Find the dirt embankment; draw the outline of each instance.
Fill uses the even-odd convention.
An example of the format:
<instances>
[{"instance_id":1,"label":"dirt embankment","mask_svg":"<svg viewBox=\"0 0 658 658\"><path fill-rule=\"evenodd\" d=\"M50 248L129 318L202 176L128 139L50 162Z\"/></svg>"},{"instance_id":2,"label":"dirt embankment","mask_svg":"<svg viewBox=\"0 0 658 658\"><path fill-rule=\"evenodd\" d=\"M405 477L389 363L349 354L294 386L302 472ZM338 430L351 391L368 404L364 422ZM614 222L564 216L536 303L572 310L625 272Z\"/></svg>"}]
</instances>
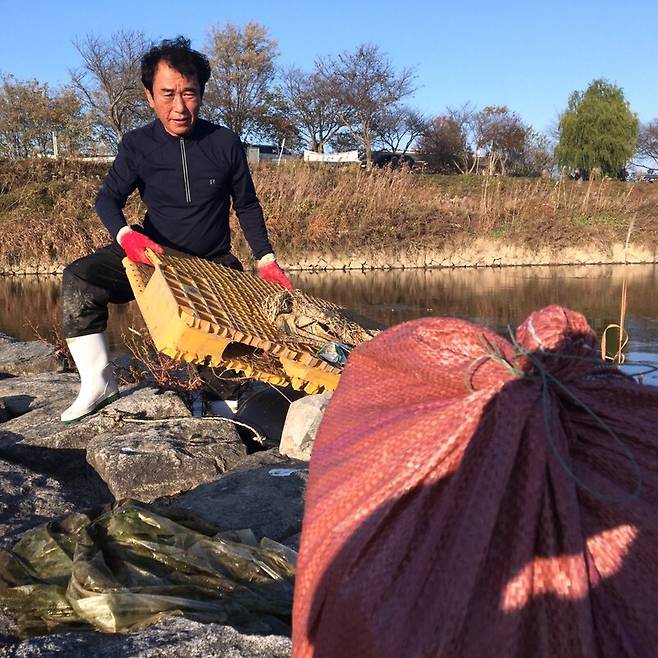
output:
<instances>
[{"instance_id":1,"label":"dirt embankment","mask_svg":"<svg viewBox=\"0 0 658 658\"><path fill-rule=\"evenodd\" d=\"M286 267L303 269L328 268L499 266L529 264L628 262L655 262L658 242L658 185L606 181L598 182L463 176L431 176L382 171L367 174L357 170L290 163L283 167L261 166L254 171L254 179L266 216L270 235L280 260ZM107 164L36 160L0 162L0 272L54 272L76 258L107 242L108 236L94 213L95 194L107 169ZM138 221L145 209L135 194L125 208L128 221ZM248 260L248 250L236 223L234 234L234 252Z\"/></svg>"}]
</instances>

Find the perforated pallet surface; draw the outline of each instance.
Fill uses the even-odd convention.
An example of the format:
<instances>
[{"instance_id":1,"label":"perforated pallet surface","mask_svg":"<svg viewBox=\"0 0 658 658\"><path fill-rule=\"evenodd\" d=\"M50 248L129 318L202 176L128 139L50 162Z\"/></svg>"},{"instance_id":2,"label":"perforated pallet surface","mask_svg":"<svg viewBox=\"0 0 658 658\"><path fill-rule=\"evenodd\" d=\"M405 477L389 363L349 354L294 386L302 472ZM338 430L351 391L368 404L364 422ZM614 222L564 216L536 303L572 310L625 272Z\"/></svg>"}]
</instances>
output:
<instances>
[{"instance_id":1,"label":"perforated pallet surface","mask_svg":"<svg viewBox=\"0 0 658 658\"><path fill-rule=\"evenodd\" d=\"M282 332L264 315L263 300L283 290L279 285L269 283L252 274L238 271L198 258L168 253L161 255L148 252L156 267L137 265L125 258L123 262L140 310L157 349L171 357L193 363L235 370L247 376L282 386L290 384L297 389L312 393L324 390L335 390L341 371L315 356L315 347ZM323 300L317 300L328 308L341 308Z\"/></svg>"}]
</instances>

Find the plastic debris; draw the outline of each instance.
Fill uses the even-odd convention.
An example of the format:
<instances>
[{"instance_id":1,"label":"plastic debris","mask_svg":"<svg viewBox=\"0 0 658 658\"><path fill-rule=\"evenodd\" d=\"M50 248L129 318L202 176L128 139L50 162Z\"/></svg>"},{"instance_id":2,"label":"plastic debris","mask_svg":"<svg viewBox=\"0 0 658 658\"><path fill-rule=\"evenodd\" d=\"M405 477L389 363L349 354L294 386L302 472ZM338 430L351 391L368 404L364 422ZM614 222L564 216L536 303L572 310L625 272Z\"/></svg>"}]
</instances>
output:
<instances>
[{"instance_id":1,"label":"plastic debris","mask_svg":"<svg viewBox=\"0 0 658 658\"><path fill-rule=\"evenodd\" d=\"M348 345L338 342L327 342L316 354L316 356L333 365L343 367L345 364L352 348Z\"/></svg>"},{"instance_id":2,"label":"plastic debris","mask_svg":"<svg viewBox=\"0 0 658 658\"><path fill-rule=\"evenodd\" d=\"M0 602L15 614L20 634L24 636L77 629L95 629L109 633L123 632L143 627L168 615L182 615L198 621L229 624L244 632L263 634L289 634L296 553L289 548L267 538L257 542L252 530L222 531L187 514L156 511L153 507L127 501L84 513L72 513L61 520L46 523L24 533L11 551L0 551Z\"/></svg>"},{"instance_id":3,"label":"plastic debris","mask_svg":"<svg viewBox=\"0 0 658 658\"><path fill-rule=\"evenodd\" d=\"M307 472L309 469L301 468L277 468L271 469L268 472L269 475L275 477L287 477L297 472Z\"/></svg>"}]
</instances>

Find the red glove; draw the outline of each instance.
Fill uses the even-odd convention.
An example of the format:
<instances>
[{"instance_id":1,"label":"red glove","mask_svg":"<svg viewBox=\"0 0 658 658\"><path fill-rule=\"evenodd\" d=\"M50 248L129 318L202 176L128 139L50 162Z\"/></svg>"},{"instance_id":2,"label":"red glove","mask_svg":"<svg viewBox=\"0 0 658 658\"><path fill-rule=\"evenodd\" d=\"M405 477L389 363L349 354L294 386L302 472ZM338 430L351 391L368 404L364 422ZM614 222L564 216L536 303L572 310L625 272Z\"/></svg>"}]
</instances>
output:
<instances>
[{"instance_id":1,"label":"red glove","mask_svg":"<svg viewBox=\"0 0 658 658\"><path fill-rule=\"evenodd\" d=\"M153 265L146 255L144 250L148 248L157 253L164 254L162 247L143 234L137 231L129 230L124 233L120 238L120 245L124 250L127 256L132 262L153 266Z\"/></svg>"},{"instance_id":2,"label":"red glove","mask_svg":"<svg viewBox=\"0 0 658 658\"><path fill-rule=\"evenodd\" d=\"M266 281L277 284L287 289L292 292L293 288L292 284L287 276L270 253L267 256L263 257L259 263L258 269L258 273L261 278ZM264 260L265 262L261 264Z\"/></svg>"}]
</instances>

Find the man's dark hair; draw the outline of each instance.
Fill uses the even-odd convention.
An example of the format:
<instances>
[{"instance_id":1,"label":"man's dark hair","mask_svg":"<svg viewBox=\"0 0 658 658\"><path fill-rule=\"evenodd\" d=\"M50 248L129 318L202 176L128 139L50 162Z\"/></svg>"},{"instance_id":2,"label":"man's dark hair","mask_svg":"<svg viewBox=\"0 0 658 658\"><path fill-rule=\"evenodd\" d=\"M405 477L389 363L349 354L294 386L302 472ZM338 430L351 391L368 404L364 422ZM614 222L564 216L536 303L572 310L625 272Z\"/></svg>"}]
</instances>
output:
<instances>
[{"instance_id":1,"label":"man's dark hair","mask_svg":"<svg viewBox=\"0 0 658 658\"><path fill-rule=\"evenodd\" d=\"M144 87L153 93L153 82L156 69L159 62L164 61L175 70L187 77L196 76L200 86L200 92L202 97L207 82L210 77L211 71L209 62L206 56L190 47L191 41L182 36L172 39L166 39L151 47L149 51L144 54L141 61L141 79Z\"/></svg>"}]
</instances>

